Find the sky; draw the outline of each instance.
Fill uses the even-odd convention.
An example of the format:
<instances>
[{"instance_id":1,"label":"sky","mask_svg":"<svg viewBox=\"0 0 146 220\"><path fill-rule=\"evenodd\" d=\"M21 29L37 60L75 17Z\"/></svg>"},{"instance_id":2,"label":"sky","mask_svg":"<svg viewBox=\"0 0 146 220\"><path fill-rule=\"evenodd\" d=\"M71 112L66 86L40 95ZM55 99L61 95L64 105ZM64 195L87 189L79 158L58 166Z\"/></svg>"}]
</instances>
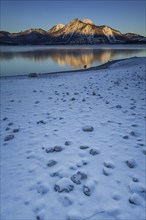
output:
<instances>
[{"instance_id":1,"label":"sky","mask_svg":"<svg viewBox=\"0 0 146 220\"><path fill-rule=\"evenodd\" d=\"M131 32L140 34L146 37L146 0L0 0L1 8L0 6L1 16L0 29L4 31L15 32L26 30L32 28L41 28L45 30L49 30L53 26L59 23L66 24L75 18L79 18L81 20L85 18L89 18L97 25L106 25L125 33Z\"/></svg>"}]
</instances>

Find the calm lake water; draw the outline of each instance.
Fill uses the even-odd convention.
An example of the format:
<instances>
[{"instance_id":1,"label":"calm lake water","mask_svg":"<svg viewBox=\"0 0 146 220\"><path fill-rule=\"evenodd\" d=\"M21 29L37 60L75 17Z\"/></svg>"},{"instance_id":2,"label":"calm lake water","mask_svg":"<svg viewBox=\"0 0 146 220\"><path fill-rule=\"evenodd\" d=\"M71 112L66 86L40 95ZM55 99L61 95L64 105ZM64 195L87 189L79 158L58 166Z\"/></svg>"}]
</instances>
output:
<instances>
[{"instance_id":1,"label":"calm lake water","mask_svg":"<svg viewBox=\"0 0 146 220\"><path fill-rule=\"evenodd\" d=\"M141 56L146 56L146 45L115 45L100 45L98 46L0 46L0 60L1 76L6 76L25 75L33 72L40 73L49 73L53 72L70 70L83 69L84 65L87 65L87 67L97 66L102 64L110 60L133 57L134 56L143 57Z\"/></svg>"}]
</instances>

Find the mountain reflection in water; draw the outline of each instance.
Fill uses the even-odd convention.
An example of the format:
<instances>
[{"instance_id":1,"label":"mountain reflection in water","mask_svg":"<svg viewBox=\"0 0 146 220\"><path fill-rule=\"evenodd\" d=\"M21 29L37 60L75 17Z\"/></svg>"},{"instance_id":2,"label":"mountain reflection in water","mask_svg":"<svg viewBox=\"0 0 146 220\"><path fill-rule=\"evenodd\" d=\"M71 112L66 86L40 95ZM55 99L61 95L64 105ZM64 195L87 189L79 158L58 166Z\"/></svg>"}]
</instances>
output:
<instances>
[{"instance_id":1,"label":"mountain reflection in water","mask_svg":"<svg viewBox=\"0 0 146 220\"><path fill-rule=\"evenodd\" d=\"M51 59L53 61L59 65L69 65L74 68L81 68L85 65L87 65L87 67L90 67L93 63L97 61L101 63L104 63L110 60L116 59L122 56L123 58L125 57L129 57L137 55L135 54L141 51L141 49L64 49L52 48L50 49L43 49L24 51L1 51L0 54L0 60L6 60L19 59L19 58L32 60L37 62L38 61L46 61Z\"/></svg>"},{"instance_id":2,"label":"mountain reflection in water","mask_svg":"<svg viewBox=\"0 0 146 220\"><path fill-rule=\"evenodd\" d=\"M133 46L134 45L109 45L87 46L82 46L0 46L0 61L1 67L0 76L9 76L26 75L33 72L38 73L47 73L76 70L79 69L83 69L85 65L89 68L89 67L98 66L110 60L120 59L127 58L135 56L145 56L146 51L145 47L137 45Z\"/></svg>"}]
</instances>

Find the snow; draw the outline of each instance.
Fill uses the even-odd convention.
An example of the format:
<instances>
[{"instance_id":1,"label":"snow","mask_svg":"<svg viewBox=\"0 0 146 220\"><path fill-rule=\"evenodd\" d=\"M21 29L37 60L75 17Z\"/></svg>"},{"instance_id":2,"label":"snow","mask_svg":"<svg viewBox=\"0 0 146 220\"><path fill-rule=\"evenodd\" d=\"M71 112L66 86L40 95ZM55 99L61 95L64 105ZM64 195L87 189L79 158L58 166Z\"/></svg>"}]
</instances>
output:
<instances>
[{"instance_id":1,"label":"snow","mask_svg":"<svg viewBox=\"0 0 146 220\"><path fill-rule=\"evenodd\" d=\"M94 24L94 22L90 19L84 19L81 21L87 24Z\"/></svg>"},{"instance_id":2,"label":"snow","mask_svg":"<svg viewBox=\"0 0 146 220\"><path fill-rule=\"evenodd\" d=\"M54 189L59 192L64 192L62 191L68 192L72 191L74 188L74 186L72 182L69 178L61 178L55 185Z\"/></svg>"},{"instance_id":3,"label":"snow","mask_svg":"<svg viewBox=\"0 0 146 220\"><path fill-rule=\"evenodd\" d=\"M51 32L56 32L61 29L66 25L63 24L58 24L54 26L53 27L51 30Z\"/></svg>"},{"instance_id":4,"label":"snow","mask_svg":"<svg viewBox=\"0 0 146 220\"><path fill-rule=\"evenodd\" d=\"M130 203L137 205L139 205L141 200L140 196L138 194L134 193L133 193L129 199Z\"/></svg>"},{"instance_id":5,"label":"snow","mask_svg":"<svg viewBox=\"0 0 146 220\"><path fill-rule=\"evenodd\" d=\"M84 219L97 220L145 220L145 214L146 203L145 160L146 155L145 142L145 77L146 71L145 66L146 58L130 58L132 59L123 60L111 65L107 69L95 70L73 73L57 74L32 78L28 77L1 78L1 192L1 220L58 220ZM82 127L89 128L93 127L90 132L85 132Z\"/></svg>"},{"instance_id":6,"label":"snow","mask_svg":"<svg viewBox=\"0 0 146 220\"><path fill-rule=\"evenodd\" d=\"M116 41L115 37L111 28L107 27L104 27L103 30L104 35L105 34L109 41L110 43L111 41L111 43Z\"/></svg>"}]
</instances>

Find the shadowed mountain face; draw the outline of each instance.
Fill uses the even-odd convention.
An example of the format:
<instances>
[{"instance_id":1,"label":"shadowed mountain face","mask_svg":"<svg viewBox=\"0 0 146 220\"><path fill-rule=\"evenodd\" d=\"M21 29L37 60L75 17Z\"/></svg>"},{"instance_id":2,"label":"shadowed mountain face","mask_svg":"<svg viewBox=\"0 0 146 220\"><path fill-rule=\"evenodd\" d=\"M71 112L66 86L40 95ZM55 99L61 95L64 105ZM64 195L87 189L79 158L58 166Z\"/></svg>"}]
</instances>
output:
<instances>
[{"instance_id":1,"label":"shadowed mountain face","mask_svg":"<svg viewBox=\"0 0 146 220\"><path fill-rule=\"evenodd\" d=\"M20 58L37 61L41 61L50 60L50 59L59 65L69 65L73 67L74 68L81 68L86 64L87 67L90 67L94 62L98 61L102 63L104 63L122 54L122 56L134 56L137 51L138 53L138 50L121 50L117 49L113 50L107 49L104 50L100 49L79 49L81 50L73 49L56 49L52 48L54 49L42 50L44 49L28 51L2 52L0 54L0 60L8 60Z\"/></svg>"},{"instance_id":2,"label":"shadowed mountain face","mask_svg":"<svg viewBox=\"0 0 146 220\"><path fill-rule=\"evenodd\" d=\"M124 34L123 34L119 31L112 28L104 25L102 26L98 26L96 25L89 19L80 20L76 18L71 21L67 24L66 25L62 24L58 24L53 27L49 30L47 31L40 29L32 29L17 33L12 33L1 31L0 34L0 44L15 45L21 45L30 44L39 45L37 44L46 45L65 45L72 44L70 45L79 44L89 44L93 45L100 44L106 44L139 43L146 43L146 38L137 34L130 33Z\"/></svg>"}]
</instances>

